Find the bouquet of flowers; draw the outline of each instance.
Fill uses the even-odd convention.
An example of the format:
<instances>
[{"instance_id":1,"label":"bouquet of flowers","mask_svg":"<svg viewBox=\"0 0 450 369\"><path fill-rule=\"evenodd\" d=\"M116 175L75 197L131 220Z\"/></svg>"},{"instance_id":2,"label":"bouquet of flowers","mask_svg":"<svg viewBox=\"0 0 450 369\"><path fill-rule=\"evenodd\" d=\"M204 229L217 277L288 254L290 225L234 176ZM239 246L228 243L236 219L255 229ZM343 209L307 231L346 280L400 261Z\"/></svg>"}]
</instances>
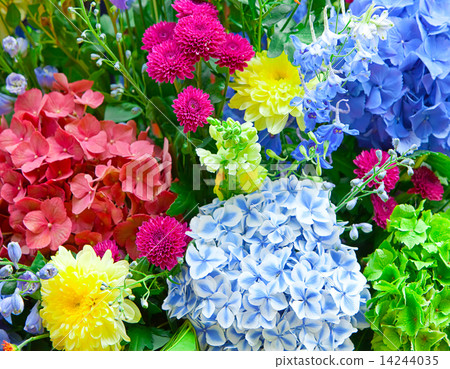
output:
<instances>
[{"instance_id":1,"label":"bouquet of flowers","mask_svg":"<svg viewBox=\"0 0 450 369\"><path fill-rule=\"evenodd\" d=\"M94 1L68 0L63 2L10 0L0 3L0 31L3 51L0 56L0 197L0 350L222 350L448 350L450 346L449 282L450 180L450 10L448 1L432 0L387 2L379 0L330 1L102 0Z\"/></svg>"}]
</instances>

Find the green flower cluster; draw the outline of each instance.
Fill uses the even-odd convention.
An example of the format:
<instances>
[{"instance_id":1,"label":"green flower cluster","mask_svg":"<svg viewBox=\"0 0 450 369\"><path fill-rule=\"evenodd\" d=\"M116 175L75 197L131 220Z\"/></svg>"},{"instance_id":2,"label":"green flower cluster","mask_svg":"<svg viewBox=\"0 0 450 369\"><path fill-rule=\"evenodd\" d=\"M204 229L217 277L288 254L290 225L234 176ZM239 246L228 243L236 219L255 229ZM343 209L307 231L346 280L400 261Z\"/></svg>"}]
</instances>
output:
<instances>
[{"instance_id":1,"label":"green flower cluster","mask_svg":"<svg viewBox=\"0 0 450 369\"><path fill-rule=\"evenodd\" d=\"M260 165L261 161L261 146L257 143L258 139L258 134L252 123L247 122L243 124L237 122L230 118L225 121L221 121L213 118L208 118L210 135L216 142L217 151L216 155L207 150L200 148L195 150L200 159L201 164L206 166L206 168L209 172L216 173L216 184L214 191L220 200L228 198L237 193L249 193L255 191L260 187L267 175L267 170Z\"/></svg>"},{"instance_id":2,"label":"green flower cluster","mask_svg":"<svg viewBox=\"0 0 450 369\"><path fill-rule=\"evenodd\" d=\"M372 284L374 291L366 316L374 332L372 346L374 350L422 350L448 350L450 343L450 219L450 211L434 214L429 211L423 211L423 201L417 209L410 205L398 205L392 214L387 228L391 233L375 252L366 258L367 265L363 273Z\"/></svg>"}]
</instances>

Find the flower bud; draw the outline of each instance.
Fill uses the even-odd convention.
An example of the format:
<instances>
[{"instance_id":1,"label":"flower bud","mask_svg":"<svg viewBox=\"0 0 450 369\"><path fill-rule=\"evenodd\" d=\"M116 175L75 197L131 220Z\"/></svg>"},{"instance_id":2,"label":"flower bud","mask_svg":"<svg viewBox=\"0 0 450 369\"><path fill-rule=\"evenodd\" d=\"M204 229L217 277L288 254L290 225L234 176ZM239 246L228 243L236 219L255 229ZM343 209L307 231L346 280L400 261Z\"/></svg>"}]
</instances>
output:
<instances>
[{"instance_id":1,"label":"flower bud","mask_svg":"<svg viewBox=\"0 0 450 369\"><path fill-rule=\"evenodd\" d=\"M122 39L122 33L118 33L117 32L116 37L117 42L120 42Z\"/></svg>"},{"instance_id":2,"label":"flower bud","mask_svg":"<svg viewBox=\"0 0 450 369\"><path fill-rule=\"evenodd\" d=\"M1 268L0 269L0 278L5 278L10 276L13 272L13 267L11 265L7 265Z\"/></svg>"},{"instance_id":3,"label":"flower bud","mask_svg":"<svg viewBox=\"0 0 450 369\"><path fill-rule=\"evenodd\" d=\"M418 146L415 144L413 144L410 149L412 151L414 151L418 149Z\"/></svg>"},{"instance_id":4,"label":"flower bud","mask_svg":"<svg viewBox=\"0 0 450 369\"><path fill-rule=\"evenodd\" d=\"M91 55L91 60L96 60L100 59L101 56L97 54L93 53Z\"/></svg>"},{"instance_id":5,"label":"flower bud","mask_svg":"<svg viewBox=\"0 0 450 369\"><path fill-rule=\"evenodd\" d=\"M146 300L143 298L141 298L141 306L145 309L149 308L148 307L148 303L147 300Z\"/></svg>"},{"instance_id":6,"label":"flower bud","mask_svg":"<svg viewBox=\"0 0 450 369\"><path fill-rule=\"evenodd\" d=\"M97 67L101 67L102 65L102 61L103 63L102 59L98 59L96 63Z\"/></svg>"},{"instance_id":7,"label":"flower bud","mask_svg":"<svg viewBox=\"0 0 450 369\"><path fill-rule=\"evenodd\" d=\"M382 192L384 193L377 195L385 202L387 202L389 198L388 194L386 192Z\"/></svg>"},{"instance_id":8,"label":"flower bud","mask_svg":"<svg viewBox=\"0 0 450 369\"><path fill-rule=\"evenodd\" d=\"M96 27L97 30L100 30L101 28L101 24L99 23L97 23L95 27Z\"/></svg>"},{"instance_id":9,"label":"flower bud","mask_svg":"<svg viewBox=\"0 0 450 369\"><path fill-rule=\"evenodd\" d=\"M353 199L345 205L348 210L352 210L356 205L358 198L355 198Z\"/></svg>"},{"instance_id":10,"label":"flower bud","mask_svg":"<svg viewBox=\"0 0 450 369\"><path fill-rule=\"evenodd\" d=\"M394 138L392 142L393 144L394 149L397 150L398 147L400 143L400 140L398 138Z\"/></svg>"},{"instance_id":11,"label":"flower bud","mask_svg":"<svg viewBox=\"0 0 450 369\"><path fill-rule=\"evenodd\" d=\"M118 62L117 61L114 65L114 69L116 70L120 70L120 63Z\"/></svg>"},{"instance_id":12,"label":"flower bud","mask_svg":"<svg viewBox=\"0 0 450 369\"><path fill-rule=\"evenodd\" d=\"M349 234L349 235L352 240L356 240L358 239L359 235L357 228L355 225L353 225L351 230Z\"/></svg>"},{"instance_id":13,"label":"flower bud","mask_svg":"<svg viewBox=\"0 0 450 369\"><path fill-rule=\"evenodd\" d=\"M8 255L10 260L14 263L15 268L18 269L18 264L17 264L22 256L22 253L20 245L16 242L10 242L7 247L8 251Z\"/></svg>"},{"instance_id":14,"label":"flower bud","mask_svg":"<svg viewBox=\"0 0 450 369\"><path fill-rule=\"evenodd\" d=\"M364 233L368 233L372 232L373 228L371 224L367 223L362 223L358 224L358 225Z\"/></svg>"},{"instance_id":15,"label":"flower bud","mask_svg":"<svg viewBox=\"0 0 450 369\"><path fill-rule=\"evenodd\" d=\"M361 179L357 178L356 178L352 180L351 179L350 184L353 187L355 187L360 185L364 182Z\"/></svg>"},{"instance_id":16,"label":"flower bud","mask_svg":"<svg viewBox=\"0 0 450 369\"><path fill-rule=\"evenodd\" d=\"M0 300L0 314L7 320L9 319L10 321L10 315L11 315L13 311L12 302L12 297L10 296Z\"/></svg>"},{"instance_id":17,"label":"flower bud","mask_svg":"<svg viewBox=\"0 0 450 369\"><path fill-rule=\"evenodd\" d=\"M18 288L17 287L13 295L11 296L12 314L17 315L21 314L23 312L24 308L24 302L22 297L19 292L20 292Z\"/></svg>"},{"instance_id":18,"label":"flower bud","mask_svg":"<svg viewBox=\"0 0 450 369\"><path fill-rule=\"evenodd\" d=\"M129 59L130 58L132 54L130 50L126 50L125 53L126 58Z\"/></svg>"},{"instance_id":19,"label":"flower bud","mask_svg":"<svg viewBox=\"0 0 450 369\"><path fill-rule=\"evenodd\" d=\"M385 171L384 171L380 172L380 173L377 177L380 179L382 179L386 176L387 172Z\"/></svg>"},{"instance_id":20,"label":"flower bud","mask_svg":"<svg viewBox=\"0 0 450 369\"><path fill-rule=\"evenodd\" d=\"M385 186L383 181L376 190L376 193L380 195L384 192L385 192Z\"/></svg>"},{"instance_id":21,"label":"flower bud","mask_svg":"<svg viewBox=\"0 0 450 369\"><path fill-rule=\"evenodd\" d=\"M38 310L39 302L37 302L32 309L29 314L26 320L24 330L29 333L35 335L44 333L43 332L42 320L41 318Z\"/></svg>"},{"instance_id":22,"label":"flower bud","mask_svg":"<svg viewBox=\"0 0 450 369\"><path fill-rule=\"evenodd\" d=\"M79 44L83 43L84 39L80 37L76 39L77 43Z\"/></svg>"},{"instance_id":23,"label":"flower bud","mask_svg":"<svg viewBox=\"0 0 450 369\"><path fill-rule=\"evenodd\" d=\"M17 286L22 293L22 295L30 295L37 291L39 287L39 279L33 272L29 271L24 272L19 278L22 281L18 281ZM28 281L30 282L25 282Z\"/></svg>"},{"instance_id":24,"label":"flower bud","mask_svg":"<svg viewBox=\"0 0 450 369\"><path fill-rule=\"evenodd\" d=\"M376 149L376 155L380 163L382 159L382 151L378 149L377 151Z\"/></svg>"},{"instance_id":25,"label":"flower bud","mask_svg":"<svg viewBox=\"0 0 450 369\"><path fill-rule=\"evenodd\" d=\"M97 9L96 8L93 12L96 17L99 13L99 10Z\"/></svg>"},{"instance_id":26,"label":"flower bud","mask_svg":"<svg viewBox=\"0 0 450 369\"><path fill-rule=\"evenodd\" d=\"M48 263L42 269L38 271L37 276L41 279L47 280L52 278L56 276L58 273L58 271L56 267L52 264Z\"/></svg>"},{"instance_id":27,"label":"flower bud","mask_svg":"<svg viewBox=\"0 0 450 369\"><path fill-rule=\"evenodd\" d=\"M102 32L99 36L99 38L103 41L105 41L106 37L107 36L103 33Z\"/></svg>"},{"instance_id":28,"label":"flower bud","mask_svg":"<svg viewBox=\"0 0 450 369\"><path fill-rule=\"evenodd\" d=\"M409 176L413 176L414 172L413 168L412 167L408 167L407 173Z\"/></svg>"}]
</instances>

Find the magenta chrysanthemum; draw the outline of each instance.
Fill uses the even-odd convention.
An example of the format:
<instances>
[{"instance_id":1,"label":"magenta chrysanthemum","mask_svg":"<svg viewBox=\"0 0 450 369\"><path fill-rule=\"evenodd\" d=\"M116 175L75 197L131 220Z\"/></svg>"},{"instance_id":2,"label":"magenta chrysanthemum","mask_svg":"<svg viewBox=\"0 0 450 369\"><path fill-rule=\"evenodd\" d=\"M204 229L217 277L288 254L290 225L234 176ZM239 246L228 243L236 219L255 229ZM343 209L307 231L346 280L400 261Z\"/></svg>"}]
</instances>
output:
<instances>
[{"instance_id":1,"label":"magenta chrysanthemum","mask_svg":"<svg viewBox=\"0 0 450 369\"><path fill-rule=\"evenodd\" d=\"M216 18L218 17L218 13L217 8L213 5L209 3L197 0L176 0L172 6L177 13L177 18L181 18L193 15L194 14L204 14L211 17Z\"/></svg>"},{"instance_id":2,"label":"magenta chrysanthemum","mask_svg":"<svg viewBox=\"0 0 450 369\"><path fill-rule=\"evenodd\" d=\"M153 51L148 55L147 70L148 75L157 82L173 83L176 77L182 80L186 78L191 79L193 78L193 71L195 71L195 62L183 53L180 48L174 40L169 40L153 47Z\"/></svg>"},{"instance_id":3,"label":"magenta chrysanthemum","mask_svg":"<svg viewBox=\"0 0 450 369\"><path fill-rule=\"evenodd\" d=\"M237 70L242 71L248 65L246 62L252 59L255 54L253 48L246 38L244 38L239 35L230 33L225 35L225 40L219 49L215 57L219 58L218 59L217 64L221 67L228 67L230 70L230 74L233 74Z\"/></svg>"},{"instance_id":4,"label":"magenta chrysanthemum","mask_svg":"<svg viewBox=\"0 0 450 369\"><path fill-rule=\"evenodd\" d=\"M119 261L121 259L118 246L117 245L115 241L110 240L106 240L101 242L100 242L96 245L93 248L97 256L101 257L102 258L107 250L111 250L112 257L115 262Z\"/></svg>"},{"instance_id":5,"label":"magenta chrysanthemum","mask_svg":"<svg viewBox=\"0 0 450 369\"><path fill-rule=\"evenodd\" d=\"M146 29L145 33L144 33L142 41L144 45L140 48L149 52L152 52L153 47L162 43L165 41L173 39L174 29L177 23L173 22L168 22L162 21Z\"/></svg>"},{"instance_id":6,"label":"magenta chrysanthemum","mask_svg":"<svg viewBox=\"0 0 450 369\"><path fill-rule=\"evenodd\" d=\"M179 44L184 53L189 57L197 61L202 57L206 60L218 53L222 44L225 40L225 31L219 20L204 14L195 14L191 16L182 18L178 22L174 32L174 38Z\"/></svg>"},{"instance_id":7,"label":"magenta chrysanthemum","mask_svg":"<svg viewBox=\"0 0 450 369\"><path fill-rule=\"evenodd\" d=\"M377 225L386 230L387 225L387 221L390 217L394 209L398 205L394 198L390 197L385 203L377 194L372 194L371 199L374 209L374 215L373 219Z\"/></svg>"},{"instance_id":8,"label":"magenta chrysanthemum","mask_svg":"<svg viewBox=\"0 0 450 369\"><path fill-rule=\"evenodd\" d=\"M417 194L421 195L424 199L428 199L434 201L441 201L443 195L444 189L437 176L428 168L423 166L414 170L414 175L410 178L414 186L413 188L406 191L411 194Z\"/></svg>"},{"instance_id":9,"label":"magenta chrysanthemum","mask_svg":"<svg viewBox=\"0 0 450 369\"><path fill-rule=\"evenodd\" d=\"M369 151L364 151L359 155L355 158L354 163L358 168L354 172L358 178L362 178L372 169L376 166L381 166L386 163L389 158L389 153L382 151L382 159L380 165L376 153L376 149L372 149ZM393 165L387 169L386 176L382 179L376 178L384 183L386 192L388 192L394 188L399 179L399 168ZM371 181L368 185L369 187L373 187L377 185L375 181Z\"/></svg>"},{"instance_id":10,"label":"magenta chrysanthemum","mask_svg":"<svg viewBox=\"0 0 450 369\"><path fill-rule=\"evenodd\" d=\"M186 133L190 131L195 132L199 126L200 127L207 123L207 118L214 112L214 108L209 99L209 95L201 90L193 87L194 86L189 86L182 91L174 101L173 107L179 122L184 128L184 132Z\"/></svg>"},{"instance_id":11,"label":"magenta chrysanthemum","mask_svg":"<svg viewBox=\"0 0 450 369\"><path fill-rule=\"evenodd\" d=\"M163 269L170 270L178 264L178 258L183 256L190 238L185 234L188 230L186 223L180 223L174 218L166 216L160 216L152 218L145 222L140 226L136 236L136 245L141 257L146 257L150 263Z\"/></svg>"}]
</instances>

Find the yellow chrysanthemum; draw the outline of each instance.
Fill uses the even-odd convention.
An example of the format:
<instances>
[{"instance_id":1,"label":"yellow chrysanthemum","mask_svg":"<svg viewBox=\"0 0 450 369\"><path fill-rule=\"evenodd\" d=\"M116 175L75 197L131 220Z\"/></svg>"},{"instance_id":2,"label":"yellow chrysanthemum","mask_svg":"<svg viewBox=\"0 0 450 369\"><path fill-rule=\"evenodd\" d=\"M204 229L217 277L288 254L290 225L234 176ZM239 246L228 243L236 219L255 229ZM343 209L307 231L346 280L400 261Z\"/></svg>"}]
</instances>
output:
<instances>
[{"instance_id":1,"label":"yellow chrysanthemum","mask_svg":"<svg viewBox=\"0 0 450 369\"><path fill-rule=\"evenodd\" d=\"M129 272L129 265L127 261L121 261L114 263L109 249L101 259L90 246L86 246L74 258L70 251L61 246L56 255L52 257L51 263L58 269L58 273L54 278L42 281L41 291L43 308L40 312L44 327L49 331L53 346L57 349L81 351L119 350L121 340L129 341L123 321L134 323L140 320L140 312L136 305L129 300L125 299L122 304L123 312L119 311L119 305L116 300L120 295L120 291L116 289L101 290L102 281L111 287L123 286Z\"/></svg>"},{"instance_id":2,"label":"yellow chrysanthemum","mask_svg":"<svg viewBox=\"0 0 450 369\"><path fill-rule=\"evenodd\" d=\"M300 127L303 126L302 112L301 107L291 107L290 102L295 96L304 96L304 90L301 85L298 69L291 64L284 52L278 57L274 58L269 58L266 51L259 53L248 63L248 67L241 72L237 71L235 75L235 81L229 85L237 92L230 100L230 107L236 109L245 110L245 121L254 123L255 128L260 131L267 128L268 132L272 134L276 134L282 131L286 124L289 114L296 117Z\"/></svg>"}]
</instances>

